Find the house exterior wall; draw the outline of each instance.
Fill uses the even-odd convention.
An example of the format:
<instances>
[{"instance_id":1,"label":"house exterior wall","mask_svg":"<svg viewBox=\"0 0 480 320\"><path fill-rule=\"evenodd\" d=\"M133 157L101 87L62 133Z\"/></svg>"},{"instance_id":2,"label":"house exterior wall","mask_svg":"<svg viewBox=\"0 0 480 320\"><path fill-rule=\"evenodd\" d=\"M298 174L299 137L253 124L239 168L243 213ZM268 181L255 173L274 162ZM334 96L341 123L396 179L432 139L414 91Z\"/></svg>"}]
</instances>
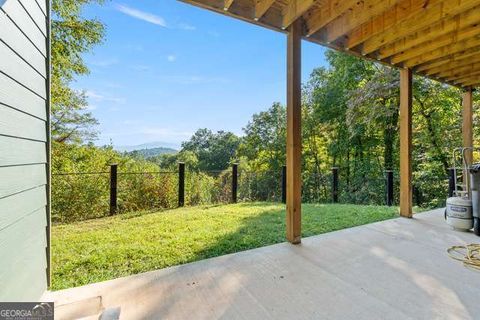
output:
<instances>
[{"instance_id":1,"label":"house exterior wall","mask_svg":"<svg viewBox=\"0 0 480 320\"><path fill-rule=\"evenodd\" d=\"M0 301L37 301L47 287L48 280L49 240L49 110L49 39L49 7L48 0L0 0Z\"/></svg>"}]
</instances>

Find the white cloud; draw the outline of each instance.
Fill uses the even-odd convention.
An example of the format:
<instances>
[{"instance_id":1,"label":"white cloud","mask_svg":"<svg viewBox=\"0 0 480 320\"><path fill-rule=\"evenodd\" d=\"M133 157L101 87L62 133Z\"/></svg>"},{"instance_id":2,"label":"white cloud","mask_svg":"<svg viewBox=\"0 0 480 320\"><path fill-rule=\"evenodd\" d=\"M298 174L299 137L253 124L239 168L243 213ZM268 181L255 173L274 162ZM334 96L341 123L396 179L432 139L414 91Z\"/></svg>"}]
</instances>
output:
<instances>
[{"instance_id":1,"label":"white cloud","mask_svg":"<svg viewBox=\"0 0 480 320\"><path fill-rule=\"evenodd\" d=\"M171 62L175 62L177 59L178 58L174 55L168 55L167 58L168 61Z\"/></svg>"},{"instance_id":2,"label":"white cloud","mask_svg":"<svg viewBox=\"0 0 480 320\"><path fill-rule=\"evenodd\" d=\"M129 7L125 5L118 4L115 6L117 10L127 15L140 20L157 25L163 27L167 27L166 21L161 17L151 13L142 11L134 8Z\"/></svg>"}]
</instances>

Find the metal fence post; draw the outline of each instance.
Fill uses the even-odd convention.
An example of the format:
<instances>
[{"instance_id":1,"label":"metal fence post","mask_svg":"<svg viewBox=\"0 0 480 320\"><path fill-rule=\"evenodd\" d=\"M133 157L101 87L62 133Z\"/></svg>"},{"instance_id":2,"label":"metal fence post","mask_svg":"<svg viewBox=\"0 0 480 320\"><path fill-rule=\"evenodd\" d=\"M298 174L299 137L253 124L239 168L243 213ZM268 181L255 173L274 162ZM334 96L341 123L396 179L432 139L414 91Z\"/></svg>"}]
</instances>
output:
<instances>
[{"instance_id":1,"label":"metal fence post","mask_svg":"<svg viewBox=\"0 0 480 320\"><path fill-rule=\"evenodd\" d=\"M232 203L237 203L237 199L238 183L238 164L233 164L232 167Z\"/></svg>"},{"instance_id":2,"label":"metal fence post","mask_svg":"<svg viewBox=\"0 0 480 320\"><path fill-rule=\"evenodd\" d=\"M414 204L420 207L422 204L422 195L420 187L418 185L414 184L412 187L412 192L413 196Z\"/></svg>"},{"instance_id":3,"label":"metal fence post","mask_svg":"<svg viewBox=\"0 0 480 320\"><path fill-rule=\"evenodd\" d=\"M286 204L286 191L287 173L287 168L286 166L282 166L282 183L281 187L282 195L282 203Z\"/></svg>"},{"instance_id":4,"label":"metal fence post","mask_svg":"<svg viewBox=\"0 0 480 320\"><path fill-rule=\"evenodd\" d=\"M456 184L455 177L455 170L454 168L450 168L449 171L449 184L448 197L453 197L453 196L455 189L455 182Z\"/></svg>"},{"instance_id":5,"label":"metal fence post","mask_svg":"<svg viewBox=\"0 0 480 320\"><path fill-rule=\"evenodd\" d=\"M117 193L118 169L118 165L116 164L111 164L110 167L110 215L113 215L117 213Z\"/></svg>"},{"instance_id":6,"label":"metal fence post","mask_svg":"<svg viewBox=\"0 0 480 320\"><path fill-rule=\"evenodd\" d=\"M386 200L387 206L392 206L394 201L393 199L394 195L394 191L393 178L394 180L393 171L391 170L387 170L386 173Z\"/></svg>"},{"instance_id":7,"label":"metal fence post","mask_svg":"<svg viewBox=\"0 0 480 320\"><path fill-rule=\"evenodd\" d=\"M333 203L338 203L338 185L339 181L338 176L339 168L337 167L333 167L332 170L332 197Z\"/></svg>"},{"instance_id":8,"label":"metal fence post","mask_svg":"<svg viewBox=\"0 0 480 320\"><path fill-rule=\"evenodd\" d=\"M185 163L179 161L178 166L178 205L179 207L183 207L185 203Z\"/></svg>"}]
</instances>

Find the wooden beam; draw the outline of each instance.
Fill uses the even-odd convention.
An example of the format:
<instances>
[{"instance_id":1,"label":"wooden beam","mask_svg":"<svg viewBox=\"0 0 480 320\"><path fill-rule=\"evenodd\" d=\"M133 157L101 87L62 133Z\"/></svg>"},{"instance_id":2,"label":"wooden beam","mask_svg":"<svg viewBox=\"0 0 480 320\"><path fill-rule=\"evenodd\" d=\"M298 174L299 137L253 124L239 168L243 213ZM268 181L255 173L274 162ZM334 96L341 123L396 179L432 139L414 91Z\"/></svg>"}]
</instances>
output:
<instances>
[{"instance_id":1,"label":"wooden beam","mask_svg":"<svg viewBox=\"0 0 480 320\"><path fill-rule=\"evenodd\" d=\"M464 87L477 87L480 82L480 72L477 76L467 79L465 79L461 81L461 85Z\"/></svg>"},{"instance_id":2,"label":"wooden beam","mask_svg":"<svg viewBox=\"0 0 480 320\"><path fill-rule=\"evenodd\" d=\"M357 46L374 36L386 31L405 20L416 17L428 8L437 5L445 0L404 0L391 9L361 25L347 35L346 48L352 48Z\"/></svg>"},{"instance_id":3,"label":"wooden beam","mask_svg":"<svg viewBox=\"0 0 480 320\"><path fill-rule=\"evenodd\" d=\"M324 38L326 42L333 42L348 34L361 25L390 9L402 1L403 0L365 0L361 1L357 1L353 7L342 15L325 26L321 31L323 40Z\"/></svg>"},{"instance_id":4,"label":"wooden beam","mask_svg":"<svg viewBox=\"0 0 480 320\"><path fill-rule=\"evenodd\" d=\"M473 147L473 99L472 90L470 89L465 91L463 95L462 108L462 135L463 147ZM473 152L468 150L465 154L465 160L468 165L472 164ZM468 172L464 172L467 178L467 186L469 186L469 176ZM467 191L470 193L470 190Z\"/></svg>"},{"instance_id":5,"label":"wooden beam","mask_svg":"<svg viewBox=\"0 0 480 320\"><path fill-rule=\"evenodd\" d=\"M420 55L426 53L433 51L440 48L473 38L476 36L480 35L480 26L475 26L456 33L452 33L438 38L409 49L396 55L392 57L390 61L394 64L398 64L404 61L411 59Z\"/></svg>"},{"instance_id":6,"label":"wooden beam","mask_svg":"<svg viewBox=\"0 0 480 320\"><path fill-rule=\"evenodd\" d=\"M224 9L225 11L229 11L230 8L234 1L235 0L224 0Z\"/></svg>"},{"instance_id":7,"label":"wooden beam","mask_svg":"<svg viewBox=\"0 0 480 320\"><path fill-rule=\"evenodd\" d=\"M307 32L307 37L313 34L325 26L329 23L337 18L348 10L354 7L361 1L355 0L328 0L313 11L306 20Z\"/></svg>"},{"instance_id":8,"label":"wooden beam","mask_svg":"<svg viewBox=\"0 0 480 320\"><path fill-rule=\"evenodd\" d=\"M473 71L463 75L455 77L449 77L449 80L452 81L457 84L464 87L468 87L467 83L475 83L475 82L480 80L480 69L476 69L478 70L473 70Z\"/></svg>"},{"instance_id":9,"label":"wooden beam","mask_svg":"<svg viewBox=\"0 0 480 320\"><path fill-rule=\"evenodd\" d=\"M292 23L296 21L312 7L317 0L290 0L289 4L285 8L283 13L283 17L282 28L285 29L289 27Z\"/></svg>"},{"instance_id":10,"label":"wooden beam","mask_svg":"<svg viewBox=\"0 0 480 320\"><path fill-rule=\"evenodd\" d=\"M417 32L413 35L403 38L379 50L378 55L378 59L384 59L389 57L406 51L413 48L422 48L421 46L427 42L438 43L437 48L447 44L451 41L454 40L458 41L463 40L471 36L471 34L476 35L475 31L479 29L478 24L480 21L480 15L478 14L479 6L474 9L461 14L438 22L426 29Z\"/></svg>"},{"instance_id":11,"label":"wooden beam","mask_svg":"<svg viewBox=\"0 0 480 320\"><path fill-rule=\"evenodd\" d=\"M462 129L463 147L473 147L473 97L472 90L470 89L463 92L462 111ZM471 154L467 161L469 163L471 163Z\"/></svg>"},{"instance_id":12,"label":"wooden beam","mask_svg":"<svg viewBox=\"0 0 480 320\"><path fill-rule=\"evenodd\" d=\"M434 6L428 6L419 14L414 19L409 19L395 24L395 26L388 30L388 31L370 38L363 43L362 50L362 54L368 54L380 49L381 47L389 44L401 38L406 37L431 26L433 24L444 19L461 13L471 9L476 6L480 5L480 0L450 0L438 4Z\"/></svg>"},{"instance_id":13,"label":"wooden beam","mask_svg":"<svg viewBox=\"0 0 480 320\"><path fill-rule=\"evenodd\" d=\"M478 56L478 52L480 51L480 47L473 47L448 56L441 57L437 59L424 63L415 67L415 71L418 72L426 71L426 70L443 65L457 61L470 59L470 58Z\"/></svg>"},{"instance_id":14,"label":"wooden beam","mask_svg":"<svg viewBox=\"0 0 480 320\"><path fill-rule=\"evenodd\" d=\"M409 69L401 69L400 72L400 149L400 214L404 217L412 217L412 164L412 71Z\"/></svg>"},{"instance_id":15,"label":"wooden beam","mask_svg":"<svg viewBox=\"0 0 480 320\"><path fill-rule=\"evenodd\" d=\"M475 70L471 72L458 77L454 77L450 78L455 82L458 83L462 83L470 81L479 81L480 79L480 70Z\"/></svg>"},{"instance_id":16,"label":"wooden beam","mask_svg":"<svg viewBox=\"0 0 480 320\"><path fill-rule=\"evenodd\" d=\"M432 75L438 74L438 73L442 72L453 71L466 66L476 63L480 63L480 54L477 56L473 56L467 59L454 61L449 63L434 67L424 70L427 74Z\"/></svg>"},{"instance_id":17,"label":"wooden beam","mask_svg":"<svg viewBox=\"0 0 480 320\"><path fill-rule=\"evenodd\" d=\"M261 19L274 3L276 1L274 0L257 0L257 2L255 4L255 17L254 19L258 21L260 19Z\"/></svg>"},{"instance_id":18,"label":"wooden beam","mask_svg":"<svg viewBox=\"0 0 480 320\"><path fill-rule=\"evenodd\" d=\"M454 43L450 45L428 52L420 55L416 57L403 62L404 67L412 68L418 65L444 57L472 48L480 46L480 38L475 37L464 41Z\"/></svg>"},{"instance_id":19,"label":"wooden beam","mask_svg":"<svg viewBox=\"0 0 480 320\"><path fill-rule=\"evenodd\" d=\"M299 19L289 26L287 42L287 163L287 202L286 206L287 212L286 216L287 238L290 243L297 244L301 242L301 156L302 150L301 127L301 51L302 23Z\"/></svg>"},{"instance_id":20,"label":"wooden beam","mask_svg":"<svg viewBox=\"0 0 480 320\"><path fill-rule=\"evenodd\" d=\"M474 71L480 70L480 63L475 63L447 71L442 71L436 74L435 76L441 78L448 78L446 79L452 78L456 78L461 77L470 73Z\"/></svg>"}]
</instances>

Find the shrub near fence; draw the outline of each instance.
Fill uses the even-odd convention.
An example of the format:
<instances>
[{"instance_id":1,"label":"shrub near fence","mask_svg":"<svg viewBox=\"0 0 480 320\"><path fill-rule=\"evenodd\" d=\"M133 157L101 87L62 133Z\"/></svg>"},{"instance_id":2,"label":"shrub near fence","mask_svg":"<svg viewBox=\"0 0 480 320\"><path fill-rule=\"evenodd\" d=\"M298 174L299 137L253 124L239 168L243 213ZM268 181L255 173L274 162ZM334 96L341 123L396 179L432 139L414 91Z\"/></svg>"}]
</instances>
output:
<instances>
[{"instance_id":1,"label":"shrub near fence","mask_svg":"<svg viewBox=\"0 0 480 320\"><path fill-rule=\"evenodd\" d=\"M118 195L117 202L118 208L118 212L128 212L175 207L177 203L178 183L178 174L173 171L160 171L158 172L148 172L144 173L126 172L125 173L119 172L117 189Z\"/></svg>"},{"instance_id":2,"label":"shrub near fence","mask_svg":"<svg viewBox=\"0 0 480 320\"><path fill-rule=\"evenodd\" d=\"M57 222L65 222L82 220L106 216L109 211L109 172L100 172L96 173L57 174L52 174L52 221Z\"/></svg>"},{"instance_id":3,"label":"shrub near fence","mask_svg":"<svg viewBox=\"0 0 480 320\"><path fill-rule=\"evenodd\" d=\"M52 218L54 222L66 222L101 217L116 213L173 208L184 205L200 205L241 201L284 201L285 191L284 178L285 170L257 172L253 172L236 165L226 170L202 172L185 170L183 177L179 172L184 169L180 166L178 171L126 172L119 166L114 192L111 192L111 173L107 171L90 173L52 174ZM327 203L334 202L359 204L392 205L397 203L399 179L395 172L371 172L347 182L339 168L334 168L330 173L315 175L304 175L303 180L302 198L304 202ZM431 177L414 177L414 188L413 197L415 205L429 207L442 205L448 193L448 178L433 176ZM111 195L115 196L112 208ZM431 189L431 184L436 185L435 189ZM185 180L181 184L180 176Z\"/></svg>"},{"instance_id":4,"label":"shrub near fence","mask_svg":"<svg viewBox=\"0 0 480 320\"><path fill-rule=\"evenodd\" d=\"M107 170L102 172L82 173L52 173L52 221L62 223L104 217L114 213L120 213L138 211L174 208L178 206L179 194L179 176L177 171L125 172L119 165L116 179L116 207L112 209L110 201L111 191L111 172ZM202 172L186 170L184 183L185 195L184 204L188 206L231 202L231 170L220 171Z\"/></svg>"}]
</instances>

